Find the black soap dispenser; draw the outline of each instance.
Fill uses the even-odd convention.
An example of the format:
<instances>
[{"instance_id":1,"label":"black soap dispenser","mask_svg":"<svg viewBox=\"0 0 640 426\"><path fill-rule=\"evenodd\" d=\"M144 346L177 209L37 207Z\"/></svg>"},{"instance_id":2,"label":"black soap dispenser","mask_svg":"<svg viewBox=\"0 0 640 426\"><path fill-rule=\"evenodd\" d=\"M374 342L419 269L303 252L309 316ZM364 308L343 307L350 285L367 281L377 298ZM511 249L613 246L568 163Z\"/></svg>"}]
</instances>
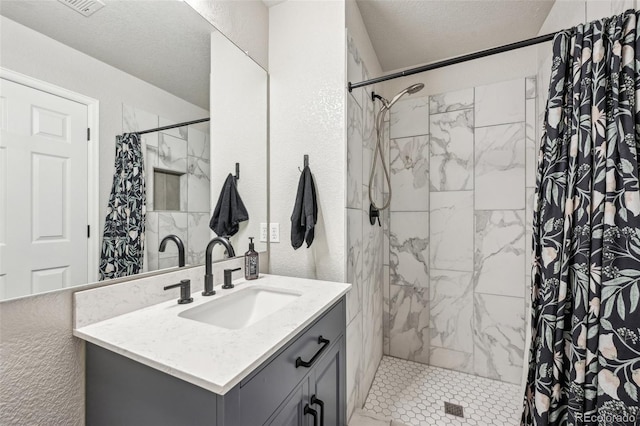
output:
<instances>
[{"instance_id":1,"label":"black soap dispenser","mask_svg":"<svg viewBox=\"0 0 640 426\"><path fill-rule=\"evenodd\" d=\"M259 278L259 255L254 249L253 237L250 237L249 250L245 254L245 280L251 280Z\"/></svg>"}]
</instances>

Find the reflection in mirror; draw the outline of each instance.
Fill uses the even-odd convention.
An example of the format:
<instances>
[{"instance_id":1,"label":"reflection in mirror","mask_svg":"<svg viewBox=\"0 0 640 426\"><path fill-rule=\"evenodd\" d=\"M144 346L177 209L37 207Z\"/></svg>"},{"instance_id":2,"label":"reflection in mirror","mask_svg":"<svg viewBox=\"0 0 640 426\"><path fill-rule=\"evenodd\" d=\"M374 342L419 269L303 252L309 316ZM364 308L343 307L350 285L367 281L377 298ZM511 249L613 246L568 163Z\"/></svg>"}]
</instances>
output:
<instances>
[{"instance_id":1,"label":"reflection in mirror","mask_svg":"<svg viewBox=\"0 0 640 426\"><path fill-rule=\"evenodd\" d=\"M107 208L113 183L116 137L127 132L135 132L209 117L209 91L211 67L211 33L223 36L185 2L171 1L124 2L107 0L104 8L87 18L56 1L3 0L0 10L0 282L0 300L69 287L96 281ZM169 242L162 253L159 249L161 239L172 233L184 243L186 264L202 264L207 241L214 235L208 226L218 189L210 187L211 163L209 122L141 135L140 146L144 160L146 188L145 243L141 272L179 266L178 245ZM248 115L241 126L265 129L253 142L265 172L241 193L250 211L249 229L255 221L266 220L266 84L263 93L250 101L263 111L264 121L253 123ZM215 154L217 161L232 163L237 161L232 149ZM251 61L251 67L258 67L266 82L266 72ZM254 192L264 203L253 203ZM226 127L224 120L215 124Z\"/></svg>"}]
</instances>

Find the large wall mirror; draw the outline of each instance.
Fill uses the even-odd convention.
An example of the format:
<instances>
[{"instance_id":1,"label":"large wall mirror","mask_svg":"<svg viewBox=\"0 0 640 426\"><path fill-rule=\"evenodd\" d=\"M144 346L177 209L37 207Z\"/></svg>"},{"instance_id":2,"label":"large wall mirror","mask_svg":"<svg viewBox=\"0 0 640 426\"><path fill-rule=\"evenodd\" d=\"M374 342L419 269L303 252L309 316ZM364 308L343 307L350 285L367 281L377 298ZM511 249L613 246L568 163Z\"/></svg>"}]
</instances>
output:
<instances>
[{"instance_id":1,"label":"large wall mirror","mask_svg":"<svg viewBox=\"0 0 640 426\"><path fill-rule=\"evenodd\" d=\"M183 1L104 1L105 6L88 17L58 1L2 0L0 10L0 301L97 281L103 236L116 165L116 137L210 117L210 121L142 134L140 140L146 190L144 202L145 230L141 274L179 267L178 246L170 241L162 252L159 243L168 235L177 235L184 244L186 265L204 264L206 243L217 234L210 229L210 220L228 175L241 171L235 185L249 216L230 239L238 256L247 250L249 237L255 237L256 251L265 252L268 244L259 237L260 223L267 223L267 109L268 75L263 69ZM218 247L212 260L219 261L226 254ZM124 250L135 250L124 243Z\"/></svg>"}]
</instances>

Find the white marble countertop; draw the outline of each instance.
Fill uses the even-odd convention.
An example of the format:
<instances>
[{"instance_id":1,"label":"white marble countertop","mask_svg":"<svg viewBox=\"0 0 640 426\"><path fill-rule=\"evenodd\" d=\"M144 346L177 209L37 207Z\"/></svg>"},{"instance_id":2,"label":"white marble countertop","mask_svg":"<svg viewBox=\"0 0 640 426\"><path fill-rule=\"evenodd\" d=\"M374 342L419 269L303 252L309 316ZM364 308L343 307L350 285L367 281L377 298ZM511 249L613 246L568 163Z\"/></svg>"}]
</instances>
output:
<instances>
[{"instance_id":1,"label":"white marble countertop","mask_svg":"<svg viewBox=\"0 0 640 426\"><path fill-rule=\"evenodd\" d=\"M75 336L186 381L221 395L225 394L324 312L350 290L350 284L262 274L259 279L251 281L236 280L234 289L226 290L216 287L217 294L209 297L202 296L200 288L192 288L193 303L182 305L176 304L180 289L175 289L176 299L154 305L72 330ZM215 299L255 286L267 287L300 293L300 297L280 310L242 329L231 330L180 317L179 313Z\"/></svg>"}]
</instances>

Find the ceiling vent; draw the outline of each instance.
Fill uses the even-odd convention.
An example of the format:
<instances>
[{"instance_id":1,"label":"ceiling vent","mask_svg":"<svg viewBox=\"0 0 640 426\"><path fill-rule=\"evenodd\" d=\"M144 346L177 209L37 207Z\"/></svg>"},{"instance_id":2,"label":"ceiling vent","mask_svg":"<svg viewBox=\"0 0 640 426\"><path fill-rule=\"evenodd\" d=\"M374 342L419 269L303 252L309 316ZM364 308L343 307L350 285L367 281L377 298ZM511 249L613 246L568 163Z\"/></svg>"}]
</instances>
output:
<instances>
[{"instance_id":1,"label":"ceiling vent","mask_svg":"<svg viewBox=\"0 0 640 426\"><path fill-rule=\"evenodd\" d=\"M90 16L97 11L105 6L105 4L99 0L57 0L62 3L86 17Z\"/></svg>"}]
</instances>

